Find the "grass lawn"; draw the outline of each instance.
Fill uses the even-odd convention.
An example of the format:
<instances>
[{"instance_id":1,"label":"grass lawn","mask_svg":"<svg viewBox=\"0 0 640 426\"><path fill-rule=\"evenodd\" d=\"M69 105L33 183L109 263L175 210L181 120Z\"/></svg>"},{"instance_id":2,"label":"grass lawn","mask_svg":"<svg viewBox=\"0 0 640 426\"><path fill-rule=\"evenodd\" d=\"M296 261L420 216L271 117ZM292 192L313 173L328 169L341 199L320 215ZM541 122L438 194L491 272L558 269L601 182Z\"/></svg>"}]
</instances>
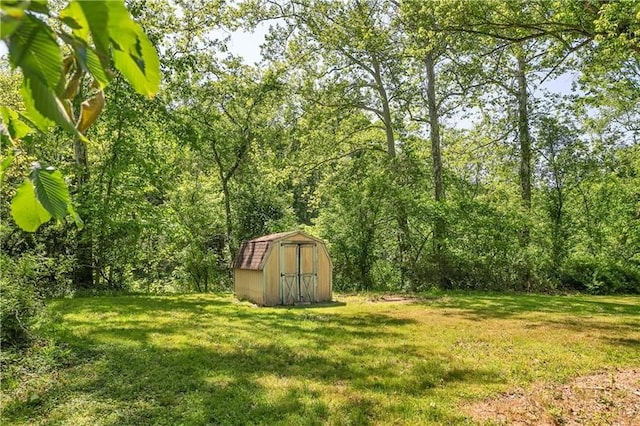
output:
<instances>
[{"instance_id":1,"label":"grass lawn","mask_svg":"<svg viewBox=\"0 0 640 426\"><path fill-rule=\"evenodd\" d=\"M338 304L322 307L258 308L226 296L206 295L93 297L51 301L49 308L57 318L48 333L64 347L59 367L35 374L24 374L21 382L4 381L2 399L2 424L136 425L267 424L474 424L461 410L461 406L519 387L527 388L540 383L564 383L577 376L616 369L640 367L640 297L617 297L458 294L411 300L388 301L362 296L337 296Z\"/></svg>"}]
</instances>

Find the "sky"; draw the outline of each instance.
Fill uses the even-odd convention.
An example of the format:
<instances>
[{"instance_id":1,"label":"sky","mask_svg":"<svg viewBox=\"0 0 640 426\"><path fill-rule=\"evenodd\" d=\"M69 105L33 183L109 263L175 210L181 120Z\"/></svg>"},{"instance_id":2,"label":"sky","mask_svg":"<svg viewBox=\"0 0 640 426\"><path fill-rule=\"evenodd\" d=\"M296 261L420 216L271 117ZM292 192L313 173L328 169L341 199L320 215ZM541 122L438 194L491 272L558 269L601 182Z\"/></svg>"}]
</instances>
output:
<instances>
[{"instance_id":1,"label":"sky","mask_svg":"<svg viewBox=\"0 0 640 426\"><path fill-rule=\"evenodd\" d=\"M248 64L253 64L259 62L261 59L260 45L264 43L266 35L269 29L267 25L259 25L254 32L248 32L240 30L235 31L230 34L230 41L228 45L229 51L232 53L242 56Z\"/></svg>"}]
</instances>

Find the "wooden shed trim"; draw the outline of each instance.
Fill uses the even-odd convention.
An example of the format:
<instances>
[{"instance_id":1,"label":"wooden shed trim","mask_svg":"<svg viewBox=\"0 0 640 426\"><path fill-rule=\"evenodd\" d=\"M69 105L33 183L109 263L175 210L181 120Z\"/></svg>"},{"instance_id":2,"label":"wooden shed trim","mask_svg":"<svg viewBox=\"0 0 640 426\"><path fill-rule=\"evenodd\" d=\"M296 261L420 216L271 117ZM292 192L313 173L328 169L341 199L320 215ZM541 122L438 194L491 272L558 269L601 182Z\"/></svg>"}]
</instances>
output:
<instances>
[{"instance_id":1,"label":"wooden shed trim","mask_svg":"<svg viewBox=\"0 0 640 426\"><path fill-rule=\"evenodd\" d=\"M263 301L263 305L266 305L267 303L267 299L266 282L266 278L267 274L265 272L263 268L262 270L262 287ZM266 255L265 258L266 260Z\"/></svg>"}]
</instances>

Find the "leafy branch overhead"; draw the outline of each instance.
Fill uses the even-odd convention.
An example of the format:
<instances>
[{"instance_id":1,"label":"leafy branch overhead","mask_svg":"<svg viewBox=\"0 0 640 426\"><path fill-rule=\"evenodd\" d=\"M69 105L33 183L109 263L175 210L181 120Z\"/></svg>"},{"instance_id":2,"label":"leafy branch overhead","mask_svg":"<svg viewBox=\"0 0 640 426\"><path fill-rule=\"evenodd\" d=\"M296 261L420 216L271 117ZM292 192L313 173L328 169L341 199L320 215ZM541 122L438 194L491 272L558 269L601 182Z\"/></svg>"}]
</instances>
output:
<instances>
[{"instance_id":1,"label":"leafy branch overhead","mask_svg":"<svg viewBox=\"0 0 640 426\"><path fill-rule=\"evenodd\" d=\"M2 106L2 116L5 130L3 135L15 148L33 126L44 132L57 124L82 143L87 143L86 132L97 120L104 106L105 100L103 91L113 76L112 65L130 83L136 92L152 98L157 93L160 83L159 59L154 47L139 24L133 21L123 1L91 0L73 0L57 14L53 13L46 0L17 1L3 1L0 7L0 34L8 49L10 63L13 68L19 68L23 74L22 93L26 109L22 114ZM24 230L34 231L51 217L61 220L68 213L77 218L71 206L69 192L60 173L34 166L29 182L22 185L12 203L12 214L17 224ZM84 76L90 76L93 94L82 102L78 114L73 111L73 100L78 97ZM44 182L55 183L56 191L50 191ZM66 57L62 54L71 51Z\"/></svg>"}]
</instances>

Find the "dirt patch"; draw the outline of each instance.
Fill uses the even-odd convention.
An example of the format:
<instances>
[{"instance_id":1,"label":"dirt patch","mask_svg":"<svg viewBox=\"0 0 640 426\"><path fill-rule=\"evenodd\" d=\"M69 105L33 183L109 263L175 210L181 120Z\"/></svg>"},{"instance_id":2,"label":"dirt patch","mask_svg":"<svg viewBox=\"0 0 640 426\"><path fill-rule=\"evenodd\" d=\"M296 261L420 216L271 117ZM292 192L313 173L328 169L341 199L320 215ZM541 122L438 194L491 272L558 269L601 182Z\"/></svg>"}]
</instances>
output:
<instances>
[{"instance_id":1,"label":"dirt patch","mask_svg":"<svg viewBox=\"0 0 640 426\"><path fill-rule=\"evenodd\" d=\"M370 298L368 302L377 303L412 303L421 301L422 299L418 297L413 296L395 295L384 295L382 296L378 296Z\"/></svg>"},{"instance_id":2,"label":"dirt patch","mask_svg":"<svg viewBox=\"0 0 640 426\"><path fill-rule=\"evenodd\" d=\"M640 369L631 369L606 372L594 375L579 377L564 385L537 385L526 391L520 389L504 394L497 398L476 403L464 408L464 412L473 419L482 423L514 425L606 425L635 426L640 425Z\"/></svg>"}]
</instances>

